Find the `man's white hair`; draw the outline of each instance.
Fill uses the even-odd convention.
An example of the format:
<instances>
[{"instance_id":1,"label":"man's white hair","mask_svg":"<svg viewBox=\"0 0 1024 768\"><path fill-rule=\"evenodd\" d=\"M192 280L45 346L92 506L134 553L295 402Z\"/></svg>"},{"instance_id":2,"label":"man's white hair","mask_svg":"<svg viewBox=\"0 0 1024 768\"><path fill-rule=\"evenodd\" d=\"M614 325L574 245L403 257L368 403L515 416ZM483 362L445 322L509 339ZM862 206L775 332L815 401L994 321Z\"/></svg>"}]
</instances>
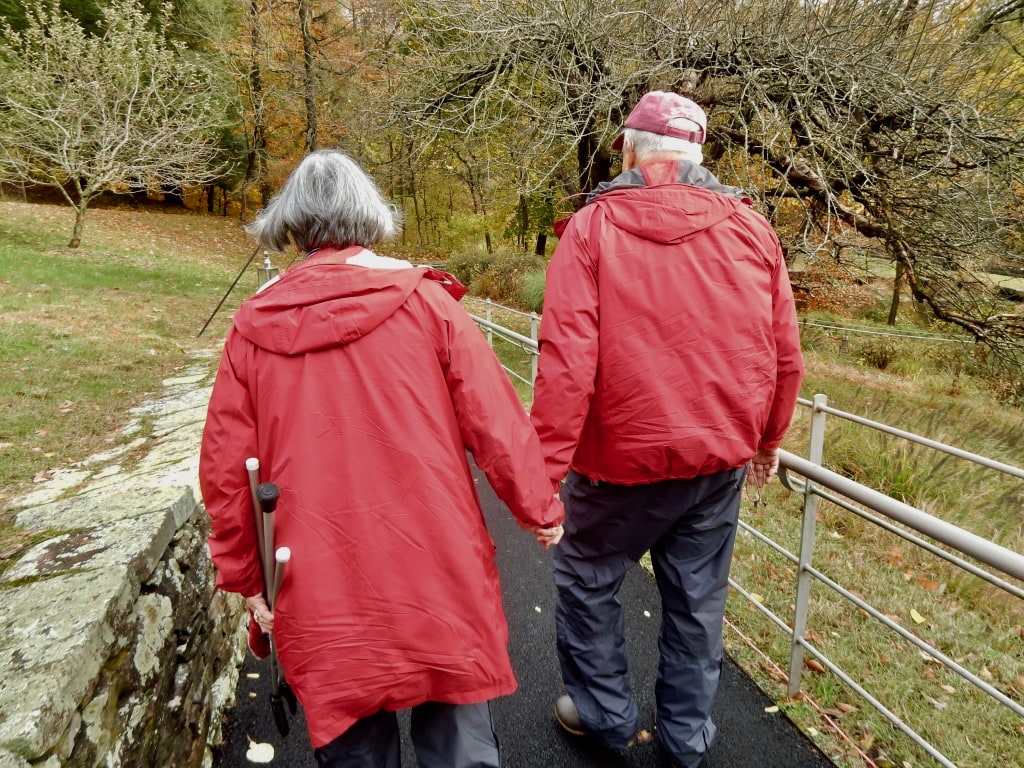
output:
<instances>
[{"instance_id":1,"label":"man's white hair","mask_svg":"<svg viewBox=\"0 0 1024 768\"><path fill-rule=\"evenodd\" d=\"M383 197L374 181L345 153L335 150L319 150L306 156L292 172L282 189L245 229L261 247L283 252L292 241L304 252L327 246L342 248L352 245L367 247L394 236L399 231L400 215Z\"/></svg>"},{"instance_id":2,"label":"man's white hair","mask_svg":"<svg viewBox=\"0 0 1024 768\"><path fill-rule=\"evenodd\" d=\"M638 160L642 160L645 156L657 153L678 153L691 162L701 166L703 160L702 145L679 138L630 128L626 128L623 132L624 144L630 144ZM692 125L691 121L681 120L678 122Z\"/></svg>"}]
</instances>

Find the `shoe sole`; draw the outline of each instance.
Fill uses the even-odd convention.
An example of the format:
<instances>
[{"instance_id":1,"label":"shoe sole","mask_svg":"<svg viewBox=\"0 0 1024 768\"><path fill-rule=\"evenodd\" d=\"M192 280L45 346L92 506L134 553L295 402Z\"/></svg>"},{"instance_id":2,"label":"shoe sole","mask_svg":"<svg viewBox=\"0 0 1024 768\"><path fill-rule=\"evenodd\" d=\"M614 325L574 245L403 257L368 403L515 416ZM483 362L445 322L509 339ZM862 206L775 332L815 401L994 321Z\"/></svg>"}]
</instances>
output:
<instances>
[{"instance_id":1,"label":"shoe sole","mask_svg":"<svg viewBox=\"0 0 1024 768\"><path fill-rule=\"evenodd\" d=\"M578 728L573 727L566 723L560 715L556 707L554 710L555 719L562 728L569 733L575 736L586 736L587 732Z\"/></svg>"}]
</instances>

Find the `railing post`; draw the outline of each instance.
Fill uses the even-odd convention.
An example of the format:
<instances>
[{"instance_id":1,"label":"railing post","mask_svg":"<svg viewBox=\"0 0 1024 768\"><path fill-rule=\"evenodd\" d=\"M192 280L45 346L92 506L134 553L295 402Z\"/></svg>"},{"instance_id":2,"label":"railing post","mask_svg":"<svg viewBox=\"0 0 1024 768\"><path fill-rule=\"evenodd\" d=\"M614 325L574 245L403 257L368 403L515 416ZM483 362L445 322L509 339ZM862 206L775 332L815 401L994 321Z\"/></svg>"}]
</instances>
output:
<instances>
[{"instance_id":1,"label":"railing post","mask_svg":"<svg viewBox=\"0 0 1024 768\"><path fill-rule=\"evenodd\" d=\"M492 310L493 303L490 298L485 298L485 318L489 323L493 323ZM489 327L486 329L486 336L489 344L493 349L493 333Z\"/></svg>"},{"instance_id":2,"label":"railing post","mask_svg":"<svg viewBox=\"0 0 1024 768\"><path fill-rule=\"evenodd\" d=\"M530 312L530 336L534 343L534 346L537 351L531 351L531 377L530 384L532 388L535 384L538 370L539 354L539 325L540 319L536 312Z\"/></svg>"},{"instance_id":3,"label":"railing post","mask_svg":"<svg viewBox=\"0 0 1024 768\"><path fill-rule=\"evenodd\" d=\"M812 578L808 571L811 564L815 539L816 517L820 499L814 492L814 483L808 478L805 483L801 537L798 561L798 567L790 659L788 694L792 697L800 691L802 670L804 661L804 649L801 643L805 636ZM808 462L822 466L826 414L822 409L827 405L827 395L817 393L813 399L808 456Z\"/></svg>"}]
</instances>

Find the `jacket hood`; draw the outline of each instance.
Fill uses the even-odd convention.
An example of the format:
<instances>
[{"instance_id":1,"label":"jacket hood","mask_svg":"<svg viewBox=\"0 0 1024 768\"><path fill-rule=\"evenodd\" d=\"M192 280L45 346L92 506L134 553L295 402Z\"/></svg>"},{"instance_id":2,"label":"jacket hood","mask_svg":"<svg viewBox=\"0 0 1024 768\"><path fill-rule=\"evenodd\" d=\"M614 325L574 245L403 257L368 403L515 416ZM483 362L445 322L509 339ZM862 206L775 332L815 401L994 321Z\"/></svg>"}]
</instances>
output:
<instances>
[{"instance_id":1,"label":"jacket hood","mask_svg":"<svg viewBox=\"0 0 1024 768\"><path fill-rule=\"evenodd\" d=\"M396 259L382 259L359 247L340 250L322 250L290 269L277 280L243 303L234 318L234 327L244 337L257 346L277 354L295 355L350 343L368 334L402 307L424 279L440 283L458 301L465 293L465 287L452 276L435 269L418 267Z\"/></svg>"},{"instance_id":2,"label":"jacket hood","mask_svg":"<svg viewBox=\"0 0 1024 768\"><path fill-rule=\"evenodd\" d=\"M740 188L721 184L712 173L699 165L684 160L649 164L624 172L611 181L599 184L587 197L586 205L600 205L607 221L616 227L648 241L665 244L683 242L734 214L740 206L752 204ZM696 187L683 206L673 187L680 184ZM561 235L570 219L566 218L554 223L556 234ZM615 205L606 205L613 200Z\"/></svg>"}]
</instances>

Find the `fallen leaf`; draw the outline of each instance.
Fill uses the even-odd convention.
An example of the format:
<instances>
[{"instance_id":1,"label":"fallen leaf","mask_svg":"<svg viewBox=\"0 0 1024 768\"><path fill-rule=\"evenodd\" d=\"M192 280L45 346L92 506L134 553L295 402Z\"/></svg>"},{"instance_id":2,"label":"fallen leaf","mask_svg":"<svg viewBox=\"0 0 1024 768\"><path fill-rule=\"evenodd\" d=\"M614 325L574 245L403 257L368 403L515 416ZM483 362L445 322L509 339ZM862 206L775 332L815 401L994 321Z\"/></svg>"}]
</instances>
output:
<instances>
[{"instance_id":1,"label":"fallen leaf","mask_svg":"<svg viewBox=\"0 0 1024 768\"><path fill-rule=\"evenodd\" d=\"M637 732L636 737L636 741L641 744L647 744L653 742L653 735L649 731L641 729Z\"/></svg>"},{"instance_id":2,"label":"fallen leaf","mask_svg":"<svg viewBox=\"0 0 1024 768\"><path fill-rule=\"evenodd\" d=\"M858 708L855 706L842 702L837 702L835 707L841 711L845 714L856 712Z\"/></svg>"},{"instance_id":3,"label":"fallen leaf","mask_svg":"<svg viewBox=\"0 0 1024 768\"><path fill-rule=\"evenodd\" d=\"M926 700L931 703L934 708L940 711L945 710L948 706L948 702L943 700L935 699L929 696L925 696Z\"/></svg>"},{"instance_id":4,"label":"fallen leaf","mask_svg":"<svg viewBox=\"0 0 1024 768\"><path fill-rule=\"evenodd\" d=\"M813 671L820 673L824 673L826 670L824 666L818 661L814 659L809 659L805 660L805 666L806 666Z\"/></svg>"},{"instance_id":5,"label":"fallen leaf","mask_svg":"<svg viewBox=\"0 0 1024 768\"><path fill-rule=\"evenodd\" d=\"M925 618L915 609L911 609L911 617L916 623L920 624L925 622Z\"/></svg>"},{"instance_id":6,"label":"fallen leaf","mask_svg":"<svg viewBox=\"0 0 1024 768\"><path fill-rule=\"evenodd\" d=\"M250 739L246 757L250 762L259 763L271 763L274 759L274 748L272 744L256 742Z\"/></svg>"},{"instance_id":7,"label":"fallen leaf","mask_svg":"<svg viewBox=\"0 0 1024 768\"><path fill-rule=\"evenodd\" d=\"M765 713L772 714L779 712L780 708L774 705L773 706L765 707L764 710Z\"/></svg>"},{"instance_id":8,"label":"fallen leaf","mask_svg":"<svg viewBox=\"0 0 1024 768\"><path fill-rule=\"evenodd\" d=\"M917 583L923 588L930 591L941 591L942 583L922 577L917 577Z\"/></svg>"},{"instance_id":9,"label":"fallen leaf","mask_svg":"<svg viewBox=\"0 0 1024 768\"><path fill-rule=\"evenodd\" d=\"M946 684L942 684L941 687L944 691L951 694L955 694L956 690L953 686Z\"/></svg>"}]
</instances>

